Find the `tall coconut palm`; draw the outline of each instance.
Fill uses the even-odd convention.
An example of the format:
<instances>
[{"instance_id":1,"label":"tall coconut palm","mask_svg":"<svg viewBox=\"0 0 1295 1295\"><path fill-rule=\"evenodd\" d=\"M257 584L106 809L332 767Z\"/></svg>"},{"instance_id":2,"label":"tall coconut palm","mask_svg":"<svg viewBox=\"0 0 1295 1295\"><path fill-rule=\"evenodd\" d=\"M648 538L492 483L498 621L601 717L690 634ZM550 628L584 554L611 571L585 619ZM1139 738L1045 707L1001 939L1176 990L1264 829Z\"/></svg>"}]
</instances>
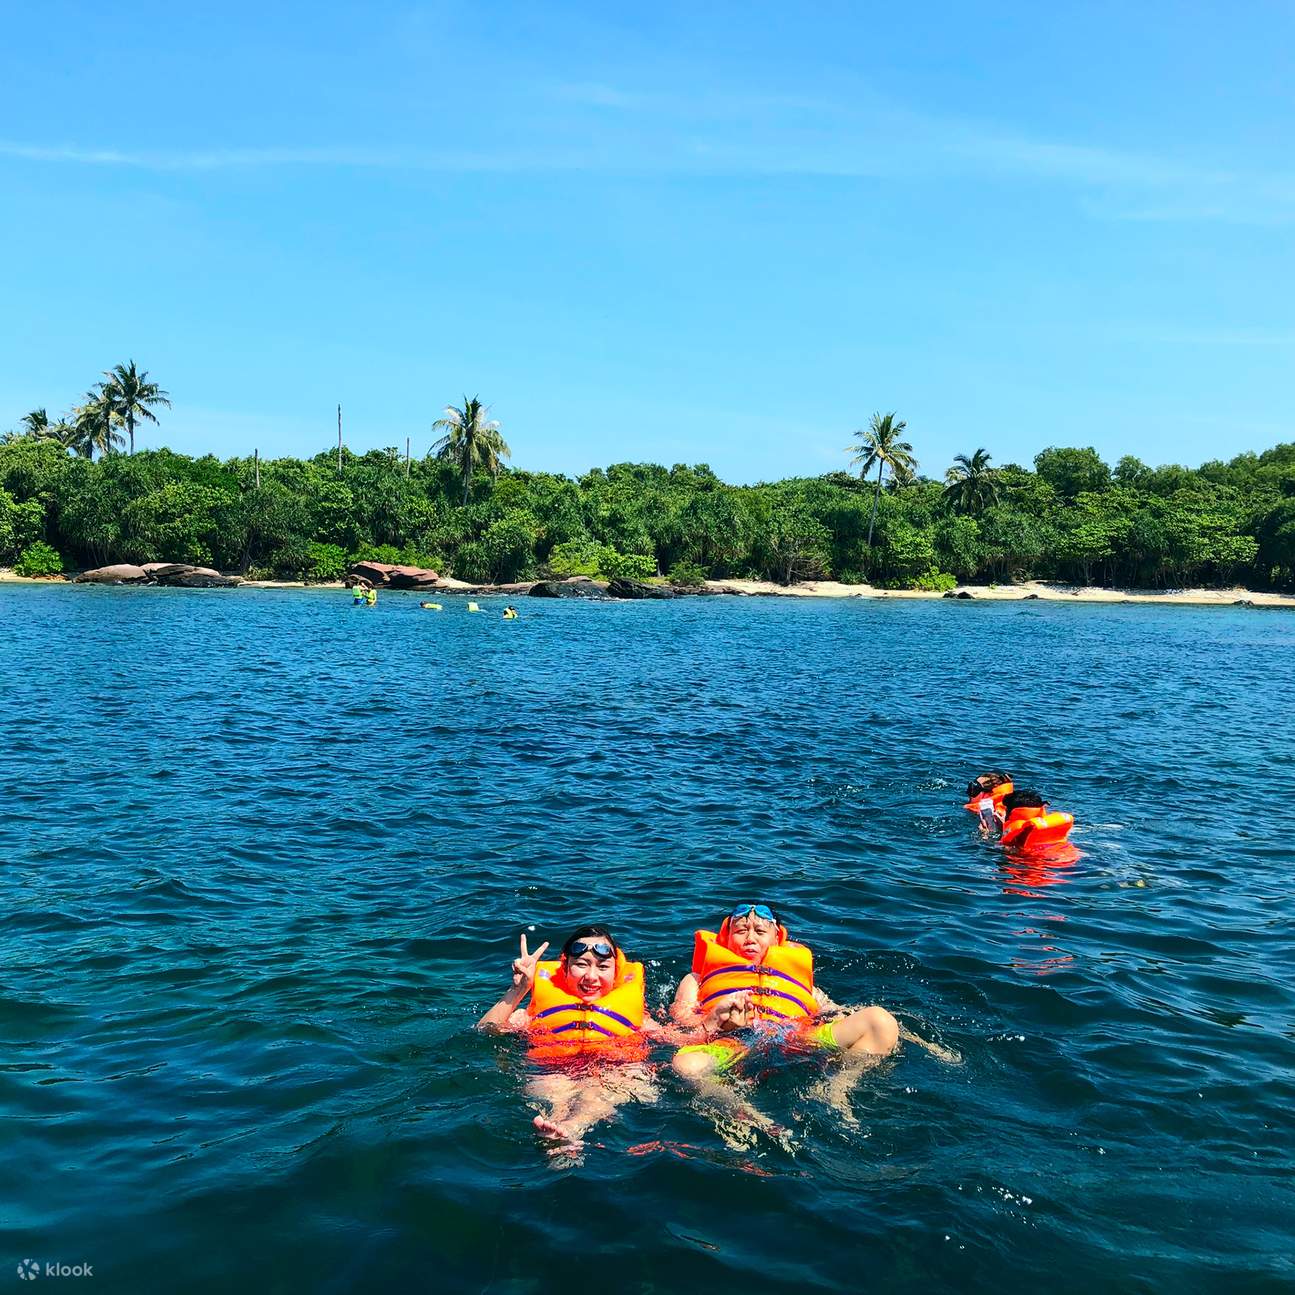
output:
<instances>
[{"instance_id":1,"label":"tall coconut palm","mask_svg":"<svg viewBox=\"0 0 1295 1295\"><path fill-rule=\"evenodd\" d=\"M852 455L851 464L859 466L861 479L865 478L875 465L877 474L867 544L871 548L883 473L888 468L897 481L904 482L911 479L917 466L912 445L901 438L906 429L906 421L897 419L892 411L886 414L874 413L867 429L859 429L854 434L857 445L846 448Z\"/></svg>"},{"instance_id":2,"label":"tall coconut palm","mask_svg":"<svg viewBox=\"0 0 1295 1295\"><path fill-rule=\"evenodd\" d=\"M463 505L468 503L473 472L482 467L497 476L503 458L511 458L511 451L500 434L500 423L487 418L489 410L475 397L468 399L465 394L462 407L446 406L443 417L433 422L433 430L443 430L445 434L431 447L430 454L438 459L454 463L463 474Z\"/></svg>"},{"instance_id":3,"label":"tall coconut palm","mask_svg":"<svg viewBox=\"0 0 1295 1295\"><path fill-rule=\"evenodd\" d=\"M76 454L91 459L96 451L104 457L124 445L124 439L116 429L121 421L112 403L99 391L87 393L85 403L74 408L71 434L66 443Z\"/></svg>"},{"instance_id":4,"label":"tall coconut palm","mask_svg":"<svg viewBox=\"0 0 1295 1295\"><path fill-rule=\"evenodd\" d=\"M170 407L169 393L163 390L155 383L149 381L147 371L139 372L132 358L127 365L119 364L104 374L107 381L100 386L104 397L111 405L118 422L126 426L129 444L129 453L133 455L135 446L135 423L137 418L157 423L157 418L151 407L157 405Z\"/></svg>"},{"instance_id":5,"label":"tall coconut palm","mask_svg":"<svg viewBox=\"0 0 1295 1295\"><path fill-rule=\"evenodd\" d=\"M989 466L992 457L982 446L970 456L959 454L946 474L946 485L942 495L954 510L974 515L980 513L998 501L999 485L996 470Z\"/></svg>"}]
</instances>

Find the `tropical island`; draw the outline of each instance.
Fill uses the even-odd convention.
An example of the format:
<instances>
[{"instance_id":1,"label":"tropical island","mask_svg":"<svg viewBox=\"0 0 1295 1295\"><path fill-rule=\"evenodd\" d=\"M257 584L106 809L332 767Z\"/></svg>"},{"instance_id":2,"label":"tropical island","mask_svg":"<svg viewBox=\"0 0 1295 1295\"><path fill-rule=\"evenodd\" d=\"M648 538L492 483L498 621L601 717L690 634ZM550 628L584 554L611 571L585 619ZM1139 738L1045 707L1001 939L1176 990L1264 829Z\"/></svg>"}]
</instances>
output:
<instances>
[{"instance_id":1,"label":"tropical island","mask_svg":"<svg viewBox=\"0 0 1295 1295\"><path fill-rule=\"evenodd\" d=\"M1111 467L1091 447L1043 447L1029 466L994 463L989 448L962 454L937 479L923 474L903 420L880 412L854 434L840 472L752 485L727 485L705 465L616 464L575 477L508 467L511 450L480 399L466 397L433 423L434 442L420 458L393 447L356 454L340 444L308 459L190 457L164 449L135 451L135 430L170 405L169 395L132 362L114 367L63 419L35 409L0 440L0 562L24 578L47 577L119 563L179 564L237 575L250 582L336 583L361 562L434 572L452 589L578 579L702 589L719 584L735 592L871 590L941 594L966 586L1019 588L1025 582L1157 592L1183 588L1295 592L1295 442L1200 465L1152 467L1127 454Z\"/></svg>"}]
</instances>

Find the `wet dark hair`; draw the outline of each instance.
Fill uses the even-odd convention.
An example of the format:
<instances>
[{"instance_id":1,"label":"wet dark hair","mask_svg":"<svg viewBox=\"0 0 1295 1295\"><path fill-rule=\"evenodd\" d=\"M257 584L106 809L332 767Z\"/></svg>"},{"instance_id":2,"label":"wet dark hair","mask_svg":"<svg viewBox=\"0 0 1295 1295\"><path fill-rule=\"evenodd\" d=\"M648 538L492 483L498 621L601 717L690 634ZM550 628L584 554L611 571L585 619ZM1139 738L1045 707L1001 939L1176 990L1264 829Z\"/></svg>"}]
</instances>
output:
<instances>
[{"instance_id":1,"label":"wet dark hair","mask_svg":"<svg viewBox=\"0 0 1295 1295\"><path fill-rule=\"evenodd\" d=\"M1001 785L1012 781L1011 775L1001 770L992 770L973 778L967 787L967 795L969 799L974 799Z\"/></svg>"},{"instance_id":2,"label":"wet dark hair","mask_svg":"<svg viewBox=\"0 0 1295 1295\"><path fill-rule=\"evenodd\" d=\"M600 924L583 925L569 935L561 950L562 957L569 957L571 945L578 941L584 941L594 938L602 938L612 945L613 949L619 951L620 946L608 928Z\"/></svg>"},{"instance_id":3,"label":"wet dark hair","mask_svg":"<svg viewBox=\"0 0 1295 1295\"><path fill-rule=\"evenodd\" d=\"M1018 808L1043 808L1047 803L1037 791L1030 789L1022 789L1008 794L1003 800L1003 807L1009 813Z\"/></svg>"}]
</instances>

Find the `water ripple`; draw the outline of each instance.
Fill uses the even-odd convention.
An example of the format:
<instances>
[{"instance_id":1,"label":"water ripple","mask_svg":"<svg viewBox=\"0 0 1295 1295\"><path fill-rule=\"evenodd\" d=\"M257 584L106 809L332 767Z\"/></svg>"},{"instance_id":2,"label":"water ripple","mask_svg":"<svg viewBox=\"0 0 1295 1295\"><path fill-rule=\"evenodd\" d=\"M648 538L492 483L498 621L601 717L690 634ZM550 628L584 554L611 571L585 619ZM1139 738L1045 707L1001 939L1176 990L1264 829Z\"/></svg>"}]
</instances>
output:
<instances>
[{"instance_id":1,"label":"water ripple","mask_svg":"<svg viewBox=\"0 0 1295 1295\"><path fill-rule=\"evenodd\" d=\"M11 1176L0 1226L10 1254L95 1264L97 1290L183 1289L381 1290L421 1286L528 1293L570 1280L574 1255L593 1255L633 1289L787 1290L990 1289L1046 1281L1050 1289L1258 1289L1292 1283L1295 919L1289 905L1290 775L1295 747L1295 676L1279 668L1295 644L1295 619L1230 609L902 603L703 599L656 605L526 605L522 620L417 613L412 595L357 614L331 594L2 587L0 711L10 828L1 858L0 1105ZM851 1129L813 1100L797 1067L775 1067L761 1100L799 1136L798 1154L731 1151L667 1077L657 1104L626 1109L579 1172L550 1173L533 1141L521 1095L526 1068L513 1042L477 1037L470 1024L500 991L520 928L547 939L602 916L649 966L649 1000L661 1009L688 962L692 931L735 898L768 896L815 946L822 982L840 1001L886 1003L909 1027L962 1054L951 1067L910 1046L857 1089ZM967 772L1003 762L1078 816L1079 862L1050 868L1008 866L958 807Z\"/></svg>"}]
</instances>

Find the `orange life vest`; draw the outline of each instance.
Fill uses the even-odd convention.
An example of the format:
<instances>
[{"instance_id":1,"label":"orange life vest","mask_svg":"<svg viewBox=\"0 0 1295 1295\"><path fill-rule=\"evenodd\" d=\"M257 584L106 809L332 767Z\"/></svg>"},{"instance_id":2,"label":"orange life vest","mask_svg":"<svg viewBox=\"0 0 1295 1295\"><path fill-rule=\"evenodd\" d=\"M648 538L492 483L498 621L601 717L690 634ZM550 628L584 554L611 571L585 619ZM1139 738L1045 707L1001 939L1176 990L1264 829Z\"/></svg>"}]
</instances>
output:
<instances>
[{"instance_id":1,"label":"orange life vest","mask_svg":"<svg viewBox=\"0 0 1295 1295\"><path fill-rule=\"evenodd\" d=\"M749 991L755 1006L761 1015L795 1020L818 1015L819 1008L814 996L813 955L807 946L788 940L785 927L778 926L778 943L770 947L759 964L751 964L743 954L732 951L723 941L728 937L729 921L726 917L718 934L704 930L696 931L692 969L699 981L697 1010L706 1011L708 1006L728 994Z\"/></svg>"},{"instance_id":2,"label":"orange life vest","mask_svg":"<svg viewBox=\"0 0 1295 1295\"><path fill-rule=\"evenodd\" d=\"M1041 850L1065 841L1074 823L1073 815L1059 812L1045 813L1041 807L1020 807L1011 811L1006 818L1001 837L1001 844L1006 848L1019 850L1025 852Z\"/></svg>"},{"instance_id":3,"label":"orange life vest","mask_svg":"<svg viewBox=\"0 0 1295 1295\"><path fill-rule=\"evenodd\" d=\"M539 962L527 1010L530 1053L533 1060L552 1061L595 1052L610 1051L624 1054L624 1060L644 1054L644 1040L641 1032L645 1013L645 985L643 964L630 961L617 949L613 988L595 1001L585 1001L570 990L562 960Z\"/></svg>"},{"instance_id":4,"label":"orange life vest","mask_svg":"<svg viewBox=\"0 0 1295 1295\"><path fill-rule=\"evenodd\" d=\"M993 807L1000 817L1002 816L1002 800L1014 790L1013 783L1009 781L998 785L964 804L964 809L974 813L979 813L982 803L987 799L991 801Z\"/></svg>"}]
</instances>

